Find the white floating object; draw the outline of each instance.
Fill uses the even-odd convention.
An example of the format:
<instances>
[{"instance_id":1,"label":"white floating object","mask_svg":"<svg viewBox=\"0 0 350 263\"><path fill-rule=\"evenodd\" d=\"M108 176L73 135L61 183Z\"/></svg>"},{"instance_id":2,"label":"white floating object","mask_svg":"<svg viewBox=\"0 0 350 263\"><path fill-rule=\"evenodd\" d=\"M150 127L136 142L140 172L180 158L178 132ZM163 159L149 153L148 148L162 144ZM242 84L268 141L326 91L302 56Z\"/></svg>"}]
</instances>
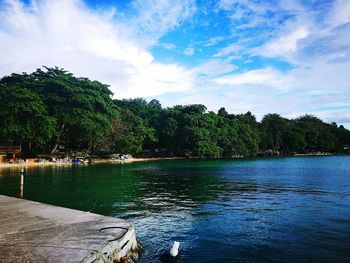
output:
<instances>
[{"instance_id":1,"label":"white floating object","mask_svg":"<svg viewBox=\"0 0 350 263\"><path fill-rule=\"evenodd\" d=\"M173 257L176 257L178 255L178 251L180 243L176 241L175 241L173 245L173 246L170 251L170 255Z\"/></svg>"}]
</instances>

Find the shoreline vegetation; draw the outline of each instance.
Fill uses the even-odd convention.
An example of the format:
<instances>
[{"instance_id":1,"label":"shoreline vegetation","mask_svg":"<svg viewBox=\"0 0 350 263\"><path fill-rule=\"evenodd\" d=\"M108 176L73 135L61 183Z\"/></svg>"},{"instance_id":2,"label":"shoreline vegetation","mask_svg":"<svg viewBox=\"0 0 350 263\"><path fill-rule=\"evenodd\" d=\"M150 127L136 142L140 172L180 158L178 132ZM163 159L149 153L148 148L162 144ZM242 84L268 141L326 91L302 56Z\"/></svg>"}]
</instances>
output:
<instances>
[{"instance_id":1,"label":"shoreline vegetation","mask_svg":"<svg viewBox=\"0 0 350 263\"><path fill-rule=\"evenodd\" d=\"M32 73L11 74L0 79L0 146L4 149L16 146L21 152L15 156L9 152L0 152L0 162L20 162L45 156L49 161L53 157L68 162L77 158L87 158L112 159L112 156L132 156L136 159L161 158L235 158L260 156L315 155L323 153L336 154L350 154L350 131L343 126L336 123L327 123L315 116L306 114L293 119L287 119L275 113L265 115L259 122L251 112L236 114L227 112L222 106L217 112L209 111L203 104L179 105L164 108L158 100L147 101L141 98L120 100L112 98L113 94L107 85L100 82L78 77L62 69L45 67ZM234 100L230 108L234 109Z\"/></svg>"}]
</instances>

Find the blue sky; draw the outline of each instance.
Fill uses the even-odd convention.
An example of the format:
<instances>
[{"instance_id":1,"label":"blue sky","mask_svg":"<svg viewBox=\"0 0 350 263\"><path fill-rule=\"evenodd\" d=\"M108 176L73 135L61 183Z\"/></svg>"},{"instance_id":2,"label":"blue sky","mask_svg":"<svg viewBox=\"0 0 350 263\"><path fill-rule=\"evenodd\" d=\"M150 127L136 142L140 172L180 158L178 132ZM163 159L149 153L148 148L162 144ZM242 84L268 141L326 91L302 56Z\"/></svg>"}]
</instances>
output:
<instances>
[{"instance_id":1,"label":"blue sky","mask_svg":"<svg viewBox=\"0 0 350 263\"><path fill-rule=\"evenodd\" d=\"M159 99L164 106L180 104L203 103L211 110L217 111L222 106L232 113L251 111L260 119L264 114L273 112L291 118L307 113L313 114L329 122L334 121L350 128L350 1L346 0L219 0L213 1L195 0L27 0L0 0L0 76L16 72L31 72L42 65L63 67L79 76L84 76L110 84L116 98L142 97Z\"/></svg>"}]
</instances>

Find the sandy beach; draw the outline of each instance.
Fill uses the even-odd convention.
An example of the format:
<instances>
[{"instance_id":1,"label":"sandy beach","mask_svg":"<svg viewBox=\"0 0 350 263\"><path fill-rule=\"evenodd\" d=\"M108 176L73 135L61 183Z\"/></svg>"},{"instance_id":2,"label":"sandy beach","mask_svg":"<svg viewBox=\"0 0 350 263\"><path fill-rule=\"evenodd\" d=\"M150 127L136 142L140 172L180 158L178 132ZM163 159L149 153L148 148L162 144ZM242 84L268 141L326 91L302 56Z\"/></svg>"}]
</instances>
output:
<instances>
[{"instance_id":1,"label":"sandy beach","mask_svg":"<svg viewBox=\"0 0 350 263\"><path fill-rule=\"evenodd\" d=\"M101 163L114 163L118 164L127 163L138 162L151 161L166 160L187 159L183 157L156 157L154 158L130 158L125 160L121 160L117 159L116 160L108 159L94 159L92 160L92 164ZM65 166L74 165L74 163L70 162L61 162L63 163L57 162L31 162L27 163L18 163L14 164L6 163L0 163L0 168L13 168L32 167L55 166Z\"/></svg>"}]
</instances>

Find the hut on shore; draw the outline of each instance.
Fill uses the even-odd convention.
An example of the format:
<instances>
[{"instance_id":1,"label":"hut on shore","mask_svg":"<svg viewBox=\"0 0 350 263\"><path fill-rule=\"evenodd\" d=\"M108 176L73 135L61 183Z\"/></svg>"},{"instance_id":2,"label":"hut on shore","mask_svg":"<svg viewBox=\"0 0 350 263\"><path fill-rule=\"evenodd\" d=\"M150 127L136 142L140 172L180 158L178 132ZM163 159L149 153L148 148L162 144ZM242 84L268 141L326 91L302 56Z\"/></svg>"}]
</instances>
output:
<instances>
[{"instance_id":1,"label":"hut on shore","mask_svg":"<svg viewBox=\"0 0 350 263\"><path fill-rule=\"evenodd\" d=\"M20 154L21 152L21 148L19 145L5 146L1 146L0 144L0 163L10 162L14 162L15 158L16 160L16 155Z\"/></svg>"}]
</instances>

